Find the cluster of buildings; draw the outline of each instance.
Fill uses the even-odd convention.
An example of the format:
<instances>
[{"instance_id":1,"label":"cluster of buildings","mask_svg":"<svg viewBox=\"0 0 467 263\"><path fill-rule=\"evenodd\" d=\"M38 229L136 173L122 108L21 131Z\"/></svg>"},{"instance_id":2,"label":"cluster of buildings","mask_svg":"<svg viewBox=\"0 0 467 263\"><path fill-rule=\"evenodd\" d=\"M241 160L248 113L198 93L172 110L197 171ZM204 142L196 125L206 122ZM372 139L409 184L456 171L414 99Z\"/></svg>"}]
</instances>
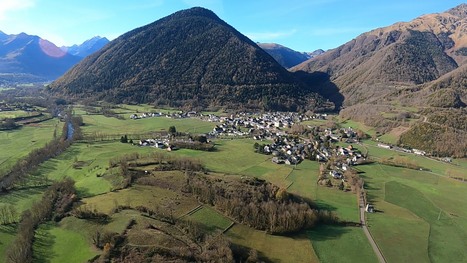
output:
<instances>
[{"instance_id":1,"label":"cluster of buildings","mask_svg":"<svg viewBox=\"0 0 467 263\"><path fill-rule=\"evenodd\" d=\"M387 144L382 143L378 143L377 146L381 148L394 150L397 151L408 153L412 153L418 155L425 156L426 154L426 152L418 149L409 149L396 146L394 146Z\"/></svg>"}]
</instances>

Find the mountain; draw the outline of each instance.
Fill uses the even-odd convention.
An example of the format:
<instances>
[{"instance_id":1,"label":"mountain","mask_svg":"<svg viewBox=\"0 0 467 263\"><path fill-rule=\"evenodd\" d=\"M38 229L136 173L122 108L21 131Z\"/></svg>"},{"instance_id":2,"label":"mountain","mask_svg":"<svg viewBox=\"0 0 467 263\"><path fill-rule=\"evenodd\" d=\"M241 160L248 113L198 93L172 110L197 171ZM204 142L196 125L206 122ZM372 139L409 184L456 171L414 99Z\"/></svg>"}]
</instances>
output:
<instances>
[{"instance_id":1,"label":"mountain","mask_svg":"<svg viewBox=\"0 0 467 263\"><path fill-rule=\"evenodd\" d=\"M23 79L41 81L48 81L56 78L64 73L81 59L75 56L70 55L63 51L52 43L37 36L33 36L22 33L15 35L10 35L0 32L0 72L2 79L6 81L10 80L14 82Z\"/></svg>"},{"instance_id":2,"label":"mountain","mask_svg":"<svg viewBox=\"0 0 467 263\"><path fill-rule=\"evenodd\" d=\"M312 52L304 52L304 54L306 54L308 58L309 59L315 57L324 53L325 53L325 51L321 49L317 49L319 50L316 50Z\"/></svg>"},{"instance_id":3,"label":"mountain","mask_svg":"<svg viewBox=\"0 0 467 263\"><path fill-rule=\"evenodd\" d=\"M237 109L246 108L287 110L314 109L323 105L324 99L315 93L311 87L299 81L256 44L219 18L212 11L198 7L180 11L145 26L133 30L117 38L95 53L87 57L56 81L49 85L49 90L55 94L82 99L130 103L149 103L190 108L224 107Z\"/></svg>"},{"instance_id":4,"label":"mountain","mask_svg":"<svg viewBox=\"0 0 467 263\"><path fill-rule=\"evenodd\" d=\"M409 22L402 22L386 27L373 30L363 34L339 47L294 67L291 71L323 72L329 75L331 80L336 84L345 97L345 105L350 105L384 97L403 88L430 83L453 71L467 63L467 5L463 4L443 13L424 15Z\"/></svg>"},{"instance_id":5,"label":"mountain","mask_svg":"<svg viewBox=\"0 0 467 263\"><path fill-rule=\"evenodd\" d=\"M108 43L110 42L107 38L98 36L97 36L85 41L81 44L79 45L75 45L68 47L61 47L61 49L67 52L72 55L84 58L85 57L99 50Z\"/></svg>"},{"instance_id":6,"label":"mountain","mask_svg":"<svg viewBox=\"0 0 467 263\"><path fill-rule=\"evenodd\" d=\"M322 49L312 52L299 52L278 44L274 43L258 43L258 46L264 50L276 60L281 65L286 68L290 68L299 64L311 58L324 53Z\"/></svg>"}]
</instances>

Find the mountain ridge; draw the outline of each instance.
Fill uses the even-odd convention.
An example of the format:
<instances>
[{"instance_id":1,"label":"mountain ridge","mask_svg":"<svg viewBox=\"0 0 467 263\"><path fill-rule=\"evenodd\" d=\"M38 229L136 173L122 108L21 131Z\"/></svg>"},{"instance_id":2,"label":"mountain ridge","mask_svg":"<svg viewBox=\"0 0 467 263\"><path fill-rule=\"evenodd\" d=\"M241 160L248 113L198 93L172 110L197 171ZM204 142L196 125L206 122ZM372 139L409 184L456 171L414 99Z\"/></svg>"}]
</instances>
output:
<instances>
[{"instance_id":1,"label":"mountain ridge","mask_svg":"<svg viewBox=\"0 0 467 263\"><path fill-rule=\"evenodd\" d=\"M46 81L54 79L63 74L66 70L79 61L77 57L70 55L63 51L51 42L34 35L29 35L25 33L21 33L16 35L8 35L2 32L0 35L0 72L5 75L19 75L24 74L40 81Z\"/></svg>"},{"instance_id":2,"label":"mountain ridge","mask_svg":"<svg viewBox=\"0 0 467 263\"><path fill-rule=\"evenodd\" d=\"M286 68L290 68L299 64L311 58L324 53L324 51L320 49L316 50L312 52L299 52L292 49L276 43L257 43L259 47L260 47L264 50L276 60L281 65Z\"/></svg>"},{"instance_id":3,"label":"mountain ridge","mask_svg":"<svg viewBox=\"0 0 467 263\"><path fill-rule=\"evenodd\" d=\"M320 56L304 62L291 69L292 71L319 72L325 72L330 75L331 81L335 82L346 98L344 104L351 105L379 96L383 96L397 90L397 87L406 87L424 84L434 81L465 64L467 60L467 18L465 14L466 6L465 4L441 13L423 15L409 22L399 22L389 26L372 30L362 34L350 41Z\"/></svg>"},{"instance_id":4,"label":"mountain ridge","mask_svg":"<svg viewBox=\"0 0 467 263\"><path fill-rule=\"evenodd\" d=\"M79 44L75 44L71 46L62 46L61 49L70 54L84 58L85 57L99 50L108 43L110 42L106 37L96 36L95 36Z\"/></svg>"},{"instance_id":5,"label":"mountain ridge","mask_svg":"<svg viewBox=\"0 0 467 263\"><path fill-rule=\"evenodd\" d=\"M115 102L136 103L150 103L197 108L218 107L240 108L238 107L291 110L314 108L326 101L314 92L311 88L298 80L252 41L222 20L210 10L198 7L180 11L149 24L135 29L124 34L112 41L101 50L86 58L48 87L52 92L77 98L88 97L90 93L97 99Z\"/></svg>"}]
</instances>

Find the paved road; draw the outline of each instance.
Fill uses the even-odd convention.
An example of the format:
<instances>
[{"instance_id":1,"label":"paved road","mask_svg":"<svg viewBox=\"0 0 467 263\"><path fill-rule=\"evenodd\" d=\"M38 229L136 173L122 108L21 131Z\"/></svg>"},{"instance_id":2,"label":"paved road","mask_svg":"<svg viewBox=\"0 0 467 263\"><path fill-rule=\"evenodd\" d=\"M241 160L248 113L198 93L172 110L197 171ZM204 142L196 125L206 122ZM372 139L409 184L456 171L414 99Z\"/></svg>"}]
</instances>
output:
<instances>
[{"instance_id":1,"label":"paved road","mask_svg":"<svg viewBox=\"0 0 467 263\"><path fill-rule=\"evenodd\" d=\"M368 240L372 247L374 252L378 258L379 262L383 263L387 263L383 255L370 233L366 224L365 217L365 209L363 199L362 197L359 198L360 208L360 221L364 232Z\"/></svg>"}]
</instances>

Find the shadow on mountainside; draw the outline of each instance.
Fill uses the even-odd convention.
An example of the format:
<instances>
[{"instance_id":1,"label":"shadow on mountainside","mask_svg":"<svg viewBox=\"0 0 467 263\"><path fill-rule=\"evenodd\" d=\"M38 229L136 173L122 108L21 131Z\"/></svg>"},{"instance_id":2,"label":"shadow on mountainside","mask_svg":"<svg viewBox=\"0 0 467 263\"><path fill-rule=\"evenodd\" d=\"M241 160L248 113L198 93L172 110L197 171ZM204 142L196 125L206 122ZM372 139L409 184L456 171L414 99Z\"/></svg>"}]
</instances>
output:
<instances>
[{"instance_id":1,"label":"shadow on mountainside","mask_svg":"<svg viewBox=\"0 0 467 263\"><path fill-rule=\"evenodd\" d=\"M335 104L335 111L339 111L344 101L344 96L340 93L339 89L330 79L329 73L321 72L316 72L310 73L303 71L298 71L293 73L295 76L297 78L303 82L309 87L310 87L311 91L316 92L322 96Z\"/></svg>"}]
</instances>

